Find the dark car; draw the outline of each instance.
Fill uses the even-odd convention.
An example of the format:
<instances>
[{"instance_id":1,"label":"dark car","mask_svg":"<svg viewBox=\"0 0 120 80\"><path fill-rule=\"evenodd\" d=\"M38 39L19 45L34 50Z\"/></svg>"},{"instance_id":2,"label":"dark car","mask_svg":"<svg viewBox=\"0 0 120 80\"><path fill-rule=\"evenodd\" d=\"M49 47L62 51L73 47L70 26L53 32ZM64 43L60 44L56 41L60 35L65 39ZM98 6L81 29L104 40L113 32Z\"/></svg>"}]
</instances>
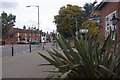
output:
<instances>
[{"instance_id":1,"label":"dark car","mask_svg":"<svg viewBox=\"0 0 120 80\"><path fill-rule=\"evenodd\" d=\"M0 45L5 45L5 41L0 41Z\"/></svg>"},{"instance_id":2,"label":"dark car","mask_svg":"<svg viewBox=\"0 0 120 80\"><path fill-rule=\"evenodd\" d=\"M36 41L30 41L29 44L38 44L40 42L38 41L34 40Z\"/></svg>"},{"instance_id":3,"label":"dark car","mask_svg":"<svg viewBox=\"0 0 120 80\"><path fill-rule=\"evenodd\" d=\"M28 42L26 41L18 41L17 44L28 44Z\"/></svg>"}]
</instances>

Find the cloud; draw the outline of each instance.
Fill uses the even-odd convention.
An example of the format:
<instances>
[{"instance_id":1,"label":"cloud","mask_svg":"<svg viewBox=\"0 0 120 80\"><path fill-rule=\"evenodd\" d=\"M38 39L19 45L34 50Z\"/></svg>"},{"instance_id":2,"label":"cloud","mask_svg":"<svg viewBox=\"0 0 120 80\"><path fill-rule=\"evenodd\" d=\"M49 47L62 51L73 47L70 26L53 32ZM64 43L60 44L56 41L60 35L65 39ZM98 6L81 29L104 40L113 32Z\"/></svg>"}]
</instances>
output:
<instances>
[{"instance_id":1,"label":"cloud","mask_svg":"<svg viewBox=\"0 0 120 80\"><path fill-rule=\"evenodd\" d=\"M94 2L94 0L90 1L92 0L1 0L0 3L0 4L2 11L4 11L9 14L10 13L14 14L15 16L16 14L16 23L15 27L23 28L24 25L28 27L31 27L33 25L37 27L38 27L38 11L37 7L33 7L27 8L26 6L32 5L36 5L39 6L39 21L40 19L39 25L39 29L43 30L44 31L52 31L56 29L56 25L53 23L54 19L54 16L57 15L60 8L60 7L65 6L68 4L76 5L81 6L82 6L86 3L84 2ZM2 14L1 10L0 9L0 14L1 12Z\"/></svg>"},{"instance_id":2,"label":"cloud","mask_svg":"<svg viewBox=\"0 0 120 80\"><path fill-rule=\"evenodd\" d=\"M1 4L2 9L16 9L18 7L18 3L16 2L8 2L2 1Z\"/></svg>"}]
</instances>

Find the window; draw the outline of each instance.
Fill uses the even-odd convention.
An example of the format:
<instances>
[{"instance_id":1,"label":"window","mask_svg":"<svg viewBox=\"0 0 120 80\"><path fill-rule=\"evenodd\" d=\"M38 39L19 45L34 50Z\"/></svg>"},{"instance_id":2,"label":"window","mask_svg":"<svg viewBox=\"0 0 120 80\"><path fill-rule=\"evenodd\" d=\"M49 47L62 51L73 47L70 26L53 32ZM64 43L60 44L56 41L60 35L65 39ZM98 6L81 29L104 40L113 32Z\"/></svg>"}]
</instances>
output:
<instances>
[{"instance_id":1,"label":"window","mask_svg":"<svg viewBox=\"0 0 120 80\"><path fill-rule=\"evenodd\" d=\"M115 14L116 17L116 11L115 11L111 13L105 17L105 40L107 38L110 33L110 28L113 32L114 30L114 25L113 25L111 20ZM114 33L111 38L114 40L115 40L115 33ZM115 28L116 30L116 25Z\"/></svg>"},{"instance_id":2,"label":"window","mask_svg":"<svg viewBox=\"0 0 120 80\"><path fill-rule=\"evenodd\" d=\"M19 37L19 32L18 35Z\"/></svg>"},{"instance_id":3,"label":"window","mask_svg":"<svg viewBox=\"0 0 120 80\"><path fill-rule=\"evenodd\" d=\"M27 36L26 32L25 35L26 36Z\"/></svg>"}]
</instances>

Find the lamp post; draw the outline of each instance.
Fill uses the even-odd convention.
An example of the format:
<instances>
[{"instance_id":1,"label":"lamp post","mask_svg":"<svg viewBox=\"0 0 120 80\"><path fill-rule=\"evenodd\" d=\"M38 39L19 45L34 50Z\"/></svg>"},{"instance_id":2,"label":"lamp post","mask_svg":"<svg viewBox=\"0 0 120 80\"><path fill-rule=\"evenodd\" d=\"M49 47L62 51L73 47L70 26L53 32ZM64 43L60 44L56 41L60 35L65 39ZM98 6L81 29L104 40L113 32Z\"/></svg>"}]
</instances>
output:
<instances>
[{"instance_id":1,"label":"lamp post","mask_svg":"<svg viewBox=\"0 0 120 80\"><path fill-rule=\"evenodd\" d=\"M117 25L117 22L120 21L120 19L116 18L115 16L115 14L111 20L113 25Z\"/></svg>"},{"instance_id":2,"label":"lamp post","mask_svg":"<svg viewBox=\"0 0 120 80\"><path fill-rule=\"evenodd\" d=\"M39 34L39 6L33 5L29 5L31 6L25 6L28 7L37 7L38 9L38 36Z\"/></svg>"},{"instance_id":3,"label":"lamp post","mask_svg":"<svg viewBox=\"0 0 120 80\"><path fill-rule=\"evenodd\" d=\"M117 28L117 26L115 30L115 25L117 25L117 22L120 21L120 19L116 18L114 14L112 20L111 18L112 23L114 26L114 36ZM120 53L120 50L118 48L118 53ZM120 49L120 44L119 47Z\"/></svg>"}]
</instances>

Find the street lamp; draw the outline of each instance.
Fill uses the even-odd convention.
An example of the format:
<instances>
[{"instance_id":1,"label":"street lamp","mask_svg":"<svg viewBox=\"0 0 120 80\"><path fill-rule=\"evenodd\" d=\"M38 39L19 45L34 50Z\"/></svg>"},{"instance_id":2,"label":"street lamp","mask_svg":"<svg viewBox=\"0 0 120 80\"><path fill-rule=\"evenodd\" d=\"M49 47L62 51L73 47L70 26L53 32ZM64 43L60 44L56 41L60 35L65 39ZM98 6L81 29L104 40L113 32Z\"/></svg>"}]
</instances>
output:
<instances>
[{"instance_id":1,"label":"street lamp","mask_svg":"<svg viewBox=\"0 0 120 80\"><path fill-rule=\"evenodd\" d=\"M33 5L29 5L31 6L25 6L28 7L37 7L38 9L38 36L39 34L39 6ZM40 39L41 39L41 38L40 37Z\"/></svg>"},{"instance_id":2,"label":"street lamp","mask_svg":"<svg viewBox=\"0 0 120 80\"><path fill-rule=\"evenodd\" d=\"M114 26L114 34L113 32L114 36L117 28L115 30L115 25L117 25L117 22L120 21L120 19L116 18L114 14L112 20L111 18L112 23Z\"/></svg>"},{"instance_id":3,"label":"street lamp","mask_svg":"<svg viewBox=\"0 0 120 80\"><path fill-rule=\"evenodd\" d=\"M115 16L115 14L111 20L113 25L117 25L117 22L120 21L120 19L116 18Z\"/></svg>"},{"instance_id":4,"label":"street lamp","mask_svg":"<svg viewBox=\"0 0 120 80\"><path fill-rule=\"evenodd\" d=\"M111 18L112 23L114 26L114 36L117 28L117 26L115 30L115 25L117 25L117 22L120 21L120 19L115 17L115 16L114 14L112 20ZM120 52L119 48L118 50L118 53ZM119 47L120 49L120 44ZM117 55L118 55L118 54L117 54Z\"/></svg>"},{"instance_id":5,"label":"street lamp","mask_svg":"<svg viewBox=\"0 0 120 80\"><path fill-rule=\"evenodd\" d=\"M39 29L39 6L33 5L29 5L31 6L25 6L28 7L37 7L38 9L38 31Z\"/></svg>"},{"instance_id":6,"label":"street lamp","mask_svg":"<svg viewBox=\"0 0 120 80\"><path fill-rule=\"evenodd\" d=\"M112 20L111 18L112 23L114 26L114 32L115 30L115 25L117 25L117 22L120 21L120 19L116 18L114 14Z\"/></svg>"}]
</instances>

